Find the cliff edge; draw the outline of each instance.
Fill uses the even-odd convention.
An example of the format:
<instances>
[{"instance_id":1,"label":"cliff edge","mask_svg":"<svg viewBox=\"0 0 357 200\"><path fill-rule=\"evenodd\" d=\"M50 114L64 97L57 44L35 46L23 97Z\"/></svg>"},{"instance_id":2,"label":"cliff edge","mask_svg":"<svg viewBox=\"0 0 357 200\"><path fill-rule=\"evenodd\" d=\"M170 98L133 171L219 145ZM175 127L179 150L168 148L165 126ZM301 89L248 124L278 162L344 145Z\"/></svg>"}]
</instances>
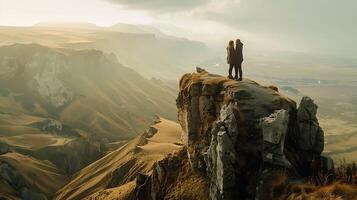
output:
<instances>
[{"instance_id":1,"label":"cliff edge","mask_svg":"<svg viewBox=\"0 0 357 200\"><path fill-rule=\"evenodd\" d=\"M180 79L180 90L177 100L179 122L183 130L181 138L187 149L189 160L194 171L208 178L209 186L209 194L212 199L262 199L267 198L263 191L269 190L269 186L265 183L270 175L277 171L284 171L293 177L302 179L314 173L314 162L319 161L324 145L324 135L316 117L317 107L311 98L307 97L303 98L298 108L293 100L279 93L276 86L263 86L251 80L247 79L240 81L231 80L221 76L211 74L202 69L198 68L196 73L186 74Z\"/></svg>"}]
</instances>

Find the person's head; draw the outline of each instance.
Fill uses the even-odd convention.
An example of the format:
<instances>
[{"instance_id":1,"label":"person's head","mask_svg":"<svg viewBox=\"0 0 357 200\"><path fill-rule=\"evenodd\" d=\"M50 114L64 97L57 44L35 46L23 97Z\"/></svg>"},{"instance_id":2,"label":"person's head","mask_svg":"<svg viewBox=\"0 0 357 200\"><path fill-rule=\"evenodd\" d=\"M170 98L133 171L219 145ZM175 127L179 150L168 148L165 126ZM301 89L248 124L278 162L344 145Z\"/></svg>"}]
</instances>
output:
<instances>
[{"instance_id":1,"label":"person's head","mask_svg":"<svg viewBox=\"0 0 357 200\"><path fill-rule=\"evenodd\" d=\"M236 44L241 43L240 39L236 39Z\"/></svg>"},{"instance_id":2,"label":"person's head","mask_svg":"<svg viewBox=\"0 0 357 200\"><path fill-rule=\"evenodd\" d=\"M234 47L234 41L232 40L230 40L228 46L229 47Z\"/></svg>"}]
</instances>

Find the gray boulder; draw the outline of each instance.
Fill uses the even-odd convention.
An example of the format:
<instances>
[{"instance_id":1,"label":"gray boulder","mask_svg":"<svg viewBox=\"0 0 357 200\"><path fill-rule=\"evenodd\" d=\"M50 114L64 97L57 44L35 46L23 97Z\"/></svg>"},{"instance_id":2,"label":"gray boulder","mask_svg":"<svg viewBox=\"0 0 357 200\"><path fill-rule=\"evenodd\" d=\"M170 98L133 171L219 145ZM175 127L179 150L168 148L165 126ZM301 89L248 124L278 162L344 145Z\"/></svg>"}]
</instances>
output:
<instances>
[{"instance_id":1,"label":"gray boulder","mask_svg":"<svg viewBox=\"0 0 357 200\"><path fill-rule=\"evenodd\" d=\"M274 165L278 165L284 167L290 167L290 162L286 158L284 153L285 137L287 133L288 129L289 118L289 114L286 110L278 110L273 113L269 116L261 119L259 124L259 128L263 131L262 132L264 143L263 156L263 161L270 164Z\"/></svg>"},{"instance_id":2,"label":"gray boulder","mask_svg":"<svg viewBox=\"0 0 357 200\"><path fill-rule=\"evenodd\" d=\"M299 131L298 143L300 148L305 151L310 151L317 155L321 154L324 148L324 133L322 129L319 125L318 120L316 116L318 107L310 97L303 97L300 103L297 114L297 118Z\"/></svg>"},{"instance_id":3,"label":"gray boulder","mask_svg":"<svg viewBox=\"0 0 357 200\"><path fill-rule=\"evenodd\" d=\"M321 170L325 173L327 174L330 173L334 172L334 162L332 158L330 156L326 155L321 155L320 160L321 166Z\"/></svg>"},{"instance_id":4,"label":"gray boulder","mask_svg":"<svg viewBox=\"0 0 357 200\"><path fill-rule=\"evenodd\" d=\"M0 155L3 154L5 154L9 152L10 150L9 145L6 143L0 142Z\"/></svg>"}]
</instances>

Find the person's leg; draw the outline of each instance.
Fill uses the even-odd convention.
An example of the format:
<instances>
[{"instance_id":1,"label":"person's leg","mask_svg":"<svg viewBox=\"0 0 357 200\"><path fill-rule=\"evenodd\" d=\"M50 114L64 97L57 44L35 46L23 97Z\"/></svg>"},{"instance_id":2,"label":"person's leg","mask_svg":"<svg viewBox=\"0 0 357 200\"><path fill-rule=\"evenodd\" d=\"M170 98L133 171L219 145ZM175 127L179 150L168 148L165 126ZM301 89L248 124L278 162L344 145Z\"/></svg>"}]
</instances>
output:
<instances>
[{"instance_id":1,"label":"person's leg","mask_svg":"<svg viewBox=\"0 0 357 200\"><path fill-rule=\"evenodd\" d=\"M239 63L238 66L239 76L239 80L242 80L243 78L242 65L241 64L243 63Z\"/></svg>"},{"instance_id":2,"label":"person's leg","mask_svg":"<svg viewBox=\"0 0 357 200\"><path fill-rule=\"evenodd\" d=\"M234 79L238 79L238 66L236 63L234 66L235 74Z\"/></svg>"},{"instance_id":3,"label":"person's leg","mask_svg":"<svg viewBox=\"0 0 357 200\"><path fill-rule=\"evenodd\" d=\"M232 78L232 74L233 66L234 65L230 64L229 69L229 74L228 78Z\"/></svg>"}]
</instances>

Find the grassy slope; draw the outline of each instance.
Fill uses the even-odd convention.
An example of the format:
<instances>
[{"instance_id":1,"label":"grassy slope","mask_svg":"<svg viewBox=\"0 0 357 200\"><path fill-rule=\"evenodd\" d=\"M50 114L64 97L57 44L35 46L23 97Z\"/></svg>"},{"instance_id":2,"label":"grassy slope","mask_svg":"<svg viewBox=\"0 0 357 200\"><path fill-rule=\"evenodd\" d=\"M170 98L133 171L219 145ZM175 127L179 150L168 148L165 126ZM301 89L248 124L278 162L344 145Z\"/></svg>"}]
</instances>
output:
<instances>
[{"instance_id":1,"label":"grassy slope","mask_svg":"<svg viewBox=\"0 0 357 200\"><path fill-rule=\"evenodd\" d=\"M134 136L142 131L146 125L151 123L154 115L158 114L170 119L176 119L175 94L170 88L155 81L145 79L134 71L121 65L114 59L97 50L88 50L78 51L66 49L54 49L37 45L13 45L0 48L0 60L11 57L13 69L17 67L17 71L11 71L0 76L0 80L9 92L6 96L2 95L0 99L7 104L2 109L7 112L14 113L18 115L22 113L54 117L75 128L79 128L91 133L95 133L113 140ZM33 77L41 73L41 70L45 70L48 63L53 63L60 71L57 77L72 93L74 97L70 103L60 108L54 108L49 105L45 98L39 97ZM5 65L0 66L2 72L8 70ZM21 94L20 101L13 98L17 94ZM0 117L0 129L3 124ZM26 109L24 104L31 108Z\"/></svg>"},{"instance_id":2,"label":"grassy slope","mask_svg":"<svg viewBox=\"0 0 357 200\"><path fill-rule=\"evenodd\" d=\"M79 199L104 190L108 188L117 187L128 184L136 178L138 172L146 174L151 172L152 167L154 163L164 158L168 154L178 150L182 147L176 144L180 142L181 130L179 124L163 119L162 118L160 123L153 125L158 131L152 138L147 139L139 136L131 141L123 147L111 153L83 169L74 175L71 182L58 191L56 199ZM148 140L147 144L144 143Z\"/></svg>"}]
</instances>

